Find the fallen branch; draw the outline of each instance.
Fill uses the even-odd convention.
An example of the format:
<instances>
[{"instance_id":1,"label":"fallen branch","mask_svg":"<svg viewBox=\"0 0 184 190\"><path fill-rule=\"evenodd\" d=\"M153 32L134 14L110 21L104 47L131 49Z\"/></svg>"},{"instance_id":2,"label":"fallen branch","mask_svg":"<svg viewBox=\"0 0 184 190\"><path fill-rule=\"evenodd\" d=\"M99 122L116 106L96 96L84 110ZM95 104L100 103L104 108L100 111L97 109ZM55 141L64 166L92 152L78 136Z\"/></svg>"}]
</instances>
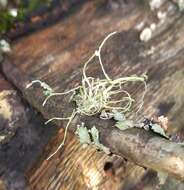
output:
<instances>
[{"instance_id":1,"label":"fallen branch","mask_svg":"<svg viewBox=\"0 0 184 190\"><path fill-rule=\"evenodd\" d=\"M96 117L77 117L71 125L72 131L76 131L77 123L85 122L86 126L95 126L99 130L100 134L100 142L104 145L109 148L111 152L118 155L126 158L132 161L141 166L150 168L159 171L165 172L174 177L181 180L184 180L184 145L175 143L168 140L150 131L145 131L147 130L137 128L133 128L122 131L112 126L114 125L114 121L107 121L101 120Z\"/></svg>"}]
</instances>

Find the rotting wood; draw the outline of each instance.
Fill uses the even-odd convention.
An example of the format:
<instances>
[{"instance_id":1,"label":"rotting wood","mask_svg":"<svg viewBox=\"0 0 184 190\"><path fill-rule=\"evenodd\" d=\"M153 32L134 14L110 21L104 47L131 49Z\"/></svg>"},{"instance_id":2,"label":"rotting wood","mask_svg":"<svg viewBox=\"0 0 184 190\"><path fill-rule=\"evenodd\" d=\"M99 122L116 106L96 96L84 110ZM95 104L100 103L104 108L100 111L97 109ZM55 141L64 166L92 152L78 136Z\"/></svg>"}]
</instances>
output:
<instances>
[{"instance_id":1,"label":"rotting wood","mask_svg":"<svg viewBox=\"0 0 184 190\"><path fill-rule=\"evenodd\" d=\"M69 0L63 1L64 0L60 1L55 1L53 4L51 1L51 4L49 8L46 6L39 12L39 11L32 12L27 15L25 21L17 22L15 23L13 28L6 34L4 36L10 38L8 39L14 40L18 38L22 37L29 34L29 33L34 32L38 30L42 29L47 26L47 27L53 24L62 18L67 14L71 14L69 13L72 12L76 9L79 9L79 6L83 4L84 2L84 0L73 0L67 1Z\"/></svg>"},{"instance_id":2,"label":"rotting wood","mask_svg":"<svg viewBox=\"0 0 184 190\"><path fill-rule=\"evenodd\" d=\"M15 188L27 190L30 189L26 178L26 173L30 168L34 168L35 162L40 156L43 148L51 137L54 132L51 128L44 129L43 124L43 119L25 104L22 100L19 93L13 87L0 73L0 190L14 190Z\"/></svg>"},{"instance_id":3,"label":"rotting wood","mask_svg":"<svg viewBox=\"0 0 184 190\"><path fill-rule=\"evenodd\" d=\"M107 43L103 55L104 62L108 72L113 76L123 76L131 74L139 74L147 70L149 78L148 84L149 90L145 99L145 105L144 114L149 115L159 111L160 104L173 102L173 107L170 108L169 117L171 125L181 128L183 125L183 118L180 117L183 113L181 109L184 103L182 99L183 95L183 91L182 87L183 81L183 61L182 63L183 53L183 16L175 12L174 16L170 17L160 29L157 33L153 40L146 44L140 43L138 39L139 33L131 31L135 24L146 16L141 14L141 9L132 6L125 15L121 15L117 10L116 13L107 13L100 18L94 16L94 12L89 10L89 5L83 8L80 14L77 14L65 20L62 26L59 24L51 28L21 40L14 46L15 52L10 59L3 64L4 73L11 73L8 77L24 94L27 100L42 113L45 118L49 118L62 115L61 110L65 110L65 115L71 113L65 98L62 97L53 99L44 109L41 105L44 98L41 93L42 89L37 86L29 90L25 91L26 84L35 78L39 78L45 81L56 90L60 90L68 89L80 81L81 74L80 66L81 60L86 59L89 55L89 50L94 50L98 41L113 28L122 31L129 29L129 32L122 32ZM144 146L149 139L158 138L164 145L165 139L154 137L150 134L141 130L134 129L133 131L120 132L121 136L137 137L137 144L131 143L132 147L137 148L137 145L143 143ZM130 156L138 165L143 163L137 158L138 153L134 152ZM90 69L91 73L97 76L99 69L91 64ZM139 98L142 90L141 86L135 89L131 89L135 94ZM103 128L99 128L102 134L102 140L110 146L106 140L106 136ZM166 171L166 168L161 168L157 162L155 169ZM153 45L155 51L151 56L148 52ZM20 64L25 58L29 60L29 64ZM57 40L64 36L62 47ZM106 19L111 21L111 28L107 27ZM151 159L158 160L159 154L153 155ZM171 173L181 179L183 174ZM27 43L32 44L21 52ZM87 121L91 123L96 121L95 118ZM81 21L84 16L89 21ZM93 21L93 29L88 24ZM182 150L181 146L177 144L177 149ZM85 14L87 10L89 14L89 18ZM141 134L146 138L141 140ZM44 44L47 39L51 39L50 41ZM145 160L149 152L144 155ZM148 165L152 168L154 166L149 163ZM156 144L152 150L157 149ZM154 145L150 141L148 145ZM83 33L83 37L81 37L81 30ZM116 133L114 129L110 132ZM95 30L100 26L100 30ZM59 101L63 105L58 105ZM115 152L117 147L113 147ZM107 125L111 125L109 121ZM113 140L112 136L108 136ZM175 146L174 142L171 146ZM58 145L54 145L54 149ZM168 155L165 153L166 159ZM25 75L21 76L22 72ZM126 18L122 18L126 15Z\"/></svg>"},{"instance_id":4,"label":"rotting wood","mask_svg":"<svg viewBox=\"0 0 184 190\"><path fill-rule=\"evenodd\" d=\"M25 119L25 107L22 105L21 100L18 94L17 93L7 81L0 75L0 144L4 144L4 143L8 142L15 133L20 126L21 128L21 124Z\"/></svg>"}]
</instances>

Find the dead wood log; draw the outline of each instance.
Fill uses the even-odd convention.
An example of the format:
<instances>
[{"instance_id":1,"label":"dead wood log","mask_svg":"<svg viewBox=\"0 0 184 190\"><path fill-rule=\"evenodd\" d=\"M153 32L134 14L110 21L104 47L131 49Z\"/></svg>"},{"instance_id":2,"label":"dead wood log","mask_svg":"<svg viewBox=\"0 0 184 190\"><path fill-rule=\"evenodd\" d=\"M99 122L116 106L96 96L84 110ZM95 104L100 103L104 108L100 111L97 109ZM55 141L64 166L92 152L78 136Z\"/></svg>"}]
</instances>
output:
<instances>
[{"instance_id":1,"label":"dead wood log","mask_svg":"<svg viewBox=\"0 0 184 190\"><path fill-rule=\"evenodd\" d=\"M51 127L44 130L43 125L43 119L30 108L21 98L19 93L13 87L1 74L0 77L0 190L13 190L17 189L26 190L30 189L28 183L26 174L30 168L34 169L35 162L42 153L42 149L47 143L51 137L54 131L50 131Z\"/></svg>"},{"instance_id":2,"label":"dead wood log","mask_svg":"<svg viewBox=\"0 0 184 190\"><path fill-rule=\"evenodd\" d=\"M25 110L23 106L21 106L20 101L21 101L16 92L8 82L0 75L0 144L4 144L4 143L8 142L15 133L20 126L21 128L20 123L22 122L21 119L24 120L24 114ZM14 111L16 110L19 110L19 112Z\"/></svg>"},{"instance_id":3,"label":"dead wood log","mask_svg":"<svg viewBox=\"0 0 184 190\"><path fill-rule=\"evenodd\" d=\"M39 79L45 81L57 91L68 89L80 82L81 76L82 60L85 60L90 55L89 51L95 49L96 45L104 36L104 34L114 30L123 31L128 30L128 32L122 32L109 41L106 45L102 53L106 70L112 77L121 76L126 76L130 74L141 74L146 71L149 77L148 84L149 89L145 101L143 114L148 115L155 113L167 114L171 122L171 126L177 126L177 128L182 128L184 122L182 116L183 113L182 108L184 104L182 97L184 92L183 87L183 52L183 15L179 13L173 8L171 12L167 12L168 16L164 24L159 27L153 39L146 44L139 41L139 33L133 31L137 23L146 18L148 23L152 21L151 18L147 17L147 13L152 14L149 12L143 13L142 8L135 3L131 3L122 11L109 12L105 10L100 18L98 11L88 2L81 11L68 18L61 25L60 23L48 29L32 35L17 42L14 47L14 54L2 64L4 72L7 76L23 93L27 101L43 114L44 118L50 118L53 116L65 116L71 113L71 109L68 105L67 99L62 97L50 101L45 108L41 106L44 99L42 89L36 86L28 90L25 89L26 84L32 80ZM112 122L105 122L101 123L97 118L82 118L82 120L91 126L92 123L96 125L100 131L100 138L103 144L110 147L113 152L119 155L124 156L138 164L158 170L164 171L182 180L184 171L183 146L168 141L162 138L140 129L134 129L123 132L112 128ZM91 74L97 76L101 75L99 71L99 67L92 63L89 68ZM134 92L137 99L141 96L142 87L128 87L130 91ZM75 130L77 121L80 122L80 117L72 125L70 130ZM53 150L59 145L52 143ZM166 10L170 3L164 5ZM154 51L150 53L151 47L154 47ZM62 184L57 184L59 189ZM26 64L22 63L26 60ZM52 163L57 162L53 160ZM58 134L58 140L60 139Z\"/></svg>"}]
</instances>

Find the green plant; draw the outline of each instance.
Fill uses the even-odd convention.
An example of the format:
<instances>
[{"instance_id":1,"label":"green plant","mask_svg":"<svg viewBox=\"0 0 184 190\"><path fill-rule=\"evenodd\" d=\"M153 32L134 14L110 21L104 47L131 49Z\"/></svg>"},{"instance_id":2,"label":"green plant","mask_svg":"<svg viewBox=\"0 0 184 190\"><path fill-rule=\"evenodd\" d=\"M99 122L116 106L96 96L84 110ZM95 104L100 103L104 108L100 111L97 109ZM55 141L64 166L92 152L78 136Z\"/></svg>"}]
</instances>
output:
<instances>
[{"instance_id":1,"label":"green plant","mask_svg":"<svg viewBox=\"0 0 184 190\"><path fill-rule=\"evenodd\" d=\"M26 1L22 0L18 1L14 0L0 0L0 34L4 34L5 33L13 27L15 22L19 21L23 21L28 14L34 11L42 5L49 6L52 0L34 0Z\"/></svg>"}]
</instances>

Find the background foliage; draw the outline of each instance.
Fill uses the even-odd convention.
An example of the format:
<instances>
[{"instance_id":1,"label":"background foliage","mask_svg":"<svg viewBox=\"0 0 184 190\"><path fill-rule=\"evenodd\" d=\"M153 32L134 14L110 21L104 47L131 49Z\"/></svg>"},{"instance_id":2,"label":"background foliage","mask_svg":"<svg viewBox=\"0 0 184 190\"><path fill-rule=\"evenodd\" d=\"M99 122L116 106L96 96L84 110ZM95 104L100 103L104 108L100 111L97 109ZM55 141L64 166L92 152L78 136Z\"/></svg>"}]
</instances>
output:
<instances>
[{"instance_id":1,"label":"background foliage","mask_svg":"<svg viewBox=\"0 0 184 190\"><path fill-rule=\"evenodd\" d=\"M37 11L37 9L40 9L44 7L49 7L52 1L53 0L0 0L0 35L6 33L9 29L13 27L16 21L22 21L26 19L33 11Z\"/></svg>"}]
</instances>

